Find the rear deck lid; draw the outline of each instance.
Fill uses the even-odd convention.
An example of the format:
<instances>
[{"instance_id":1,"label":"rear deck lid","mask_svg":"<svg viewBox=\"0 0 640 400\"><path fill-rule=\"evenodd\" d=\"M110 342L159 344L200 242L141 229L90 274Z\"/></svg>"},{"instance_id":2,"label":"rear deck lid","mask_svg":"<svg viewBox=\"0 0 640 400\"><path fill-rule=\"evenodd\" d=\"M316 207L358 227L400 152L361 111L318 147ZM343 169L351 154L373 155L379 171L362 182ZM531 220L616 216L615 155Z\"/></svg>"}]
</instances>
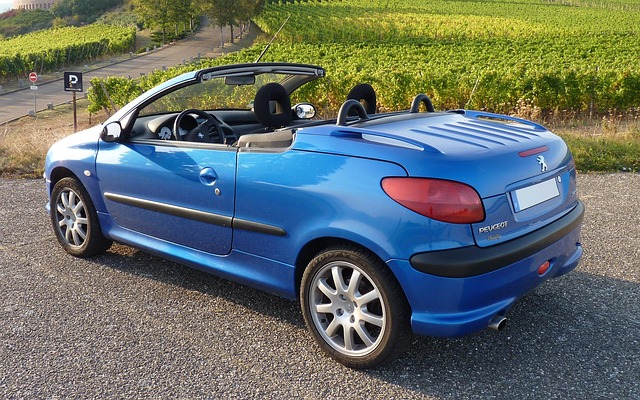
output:
<instances>
[{"instance_id":1,"label":"rear deck lid","mask_svg":"<svg viewBox=\"0 0 640 400\"><path fill-rule=\"evenodd\" d=\"M515 238L550 223L568 212L575 206L577 200L574 162L564 141L536 123L512 117L480 112L462 111L457 112L406 114L379 118L342 128L340 132L334 131L331 136L343 135L344 142L336 151L359 156L383 159L401 164L410 176L443 179L465 183L473 187L481 197L486 211L486 219L472 226L477 245L489 246Z\"/></svg>"}]
</instances>

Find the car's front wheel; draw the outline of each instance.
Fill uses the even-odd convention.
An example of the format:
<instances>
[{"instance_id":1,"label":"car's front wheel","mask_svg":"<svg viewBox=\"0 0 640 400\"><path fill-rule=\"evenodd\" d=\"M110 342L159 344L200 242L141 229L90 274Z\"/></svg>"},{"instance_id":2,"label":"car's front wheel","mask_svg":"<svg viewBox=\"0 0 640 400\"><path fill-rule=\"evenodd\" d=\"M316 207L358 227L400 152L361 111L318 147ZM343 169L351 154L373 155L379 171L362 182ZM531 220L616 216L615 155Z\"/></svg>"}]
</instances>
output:
<instances>
[{"instance_id":1,"label":"car's front wheel","mask_svg":"<svg viewBox=\"0 0 640 400\"><path fill-rule=\"evenodd\" d=\"M78 257L87 257L99 254L106 251L113 243L102 235L94 205L85 189L75 178L68 177L62 179L55 184L52 191L50 217L56 237L66 252Z\"/></svg>"},{"instance_id":2,"label":"car's front wheel","mask_svg":"<svg viewBox=\"0 0 640 400\"><path fill-rule=\"evenodd\" d=\"M409 343L411 336L409 320L409 306L399 284L391 272L382 261L368 251L352 246L340 246L327 249L315 257L309 264L303 275L300 297L303 315L307 326L322 349L340 363L353 368L370 368L375 367L393 358L403 351Z\"/></svg>"}]
</instances>

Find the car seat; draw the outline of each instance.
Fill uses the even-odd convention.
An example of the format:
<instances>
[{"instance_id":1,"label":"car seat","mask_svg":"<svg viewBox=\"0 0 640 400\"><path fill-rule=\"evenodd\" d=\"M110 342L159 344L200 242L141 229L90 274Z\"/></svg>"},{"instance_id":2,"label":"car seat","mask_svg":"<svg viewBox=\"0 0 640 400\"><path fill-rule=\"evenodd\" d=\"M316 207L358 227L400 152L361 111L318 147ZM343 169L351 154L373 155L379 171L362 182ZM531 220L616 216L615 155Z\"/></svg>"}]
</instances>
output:
<instances>
[{"instance_id":1,"label":"car seat","mask_svg":"<svg viewBox=\"0 0 640 400\"><path fill-rule=\"evenodd\" d=\"M269 130L277 129L286 126L291 120L291 103L289 95L284 87L278 83L273 82L262 86L256 93L253 106L255 115L259 123Z\"/></svg>"},{"instance_id":2,"label":"car seat","mask_svg":"<svg viewBox=\"0 0 640 400\"><path fill-rule=\"evenodd\" d=\"M376 96L375 91L371 85L366 83L357 85L351 89L347 96L347 100L353 99L362 102L367 114L374 114L376 111ZM350 112L349 115L356 115L355 112Z\"/></svg>"}]
</instances>

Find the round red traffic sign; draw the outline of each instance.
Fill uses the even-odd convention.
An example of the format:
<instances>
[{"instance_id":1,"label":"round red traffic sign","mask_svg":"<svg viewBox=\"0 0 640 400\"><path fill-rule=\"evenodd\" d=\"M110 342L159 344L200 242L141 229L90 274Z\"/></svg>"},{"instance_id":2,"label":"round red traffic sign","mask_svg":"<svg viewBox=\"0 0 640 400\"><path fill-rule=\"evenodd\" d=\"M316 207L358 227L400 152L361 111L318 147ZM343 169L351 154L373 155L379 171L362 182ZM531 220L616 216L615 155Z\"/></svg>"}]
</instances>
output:
<instances>
[{"instance_id":1,"label":"round red traffic sign","mask_svg":"<svg viewBox=\"0 0 640 400\"><path fill-rule=\"evenodd\" d=\"M29 80L33 83L35 83L37 81L38 77L36 72L31 72L29 75Z\"/></svg>"}]
</instances>

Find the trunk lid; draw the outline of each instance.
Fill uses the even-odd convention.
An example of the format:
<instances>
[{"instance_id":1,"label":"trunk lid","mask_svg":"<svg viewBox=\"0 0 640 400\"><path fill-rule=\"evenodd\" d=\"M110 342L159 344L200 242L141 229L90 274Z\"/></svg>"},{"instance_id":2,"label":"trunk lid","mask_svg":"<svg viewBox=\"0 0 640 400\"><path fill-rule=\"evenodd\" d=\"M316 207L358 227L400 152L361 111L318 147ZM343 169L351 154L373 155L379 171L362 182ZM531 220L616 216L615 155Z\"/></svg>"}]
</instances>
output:
<instances>
[{"instance_id":1,"label":"trunk lid","mask_svg":"<svg viewBox=\"0 0 640 400\"><path fill-rule=\"evenodd\" d=\"M331 127L331 136L334 141L337 135L345 140L342 146L331 145L326 151L396 162L405 168L409 176L444 179L466 183L476 189L482 199L486 213L485 221L472 225L474 237L479 246L489 246L507 241L544 226L570 211L575 206L577 199L574 162L568 148L563 140L540 125L516 118L481 112L460 111L454 112L409 114L403 113L369 120L349 126ZM319 138L299 137L296 147L317 150L330 144ZM320 136L326 126L316 133Z\"/></svg>"}]
</instances>

